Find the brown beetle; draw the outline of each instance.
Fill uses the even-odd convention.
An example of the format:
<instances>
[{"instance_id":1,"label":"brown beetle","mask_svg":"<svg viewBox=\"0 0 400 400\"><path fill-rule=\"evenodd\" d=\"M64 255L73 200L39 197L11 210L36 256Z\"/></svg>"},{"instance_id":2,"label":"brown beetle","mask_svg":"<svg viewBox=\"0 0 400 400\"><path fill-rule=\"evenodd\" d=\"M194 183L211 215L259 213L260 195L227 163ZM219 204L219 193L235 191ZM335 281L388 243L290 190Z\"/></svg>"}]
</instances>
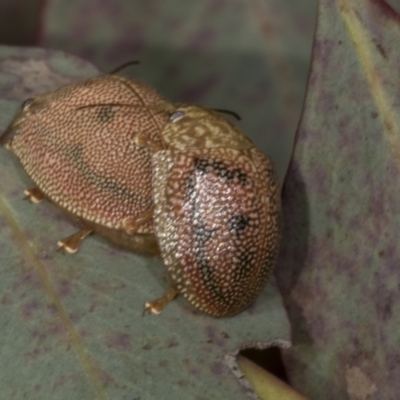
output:
<instances>
[{"instance_id":1,"label":"brown beetle","mask_svg":"<svg viewBox=\"0 0 400 400\"><path fill-rule=\"evenodd\" d=\"M270 159L265 156L232 124L215 111L197 106L174 106L167 102L152 89L138 81L111 75L106 75L62 87L53 92L30 99L24 103L2 138L16 155L37 186L26 191L27 197L36 202L46 197L82 222L84 228L68 238L59 241L60 248L73 253L81 240L94 230L115 243L146 254L158 254L159 250L169 272L172 287L162 298L146 303L146 309L158 314L166 303L180 293L199 309L214 316L225 316L239 312L251 303L264 286L275 262L279 241L280 202L278 185Z\"/></svg>"},{"instance_id":2,"label":"brown beetle","mask_svg":"<svg viewBox=\"0 0 400 400\"><path fill-rule=\"evenodd\" d=\"M162 145L159 134L169 117L168 104L156 91L140 81L111 74L101 76L64 86L53 92L37 96L24 102L19 111L3 135L1 139L18 158L37 187L25 190L26 196L34 202L40 202L45 197L80 221L82 230L58 242L60 249L75 253L80 241L94 230L115 243L144 254L158 254L158 248L152 226L151 150L136 143L135 137L146 138L157 145Z\"/></svg>"},{"instance_id":3,"label":"brown beetle","mask_svg":"<svg viewBox=\"0 0 400 400\"><path fill-rule=\"evenodd\" d=\"M146 308L155 313L160 312L166 303L180 293L199 310L215 316L225 316L238 313L249 305L263 288L275 263L280 240L280 200L279 187L271 160L255 147L253 143L232 124L218 113L198 106L179 106L172 114L161 135L165 145L153 154L154 227L163 260L168 270L172 287L163 297L146 304Z\"/></svg>"}]
</instances>

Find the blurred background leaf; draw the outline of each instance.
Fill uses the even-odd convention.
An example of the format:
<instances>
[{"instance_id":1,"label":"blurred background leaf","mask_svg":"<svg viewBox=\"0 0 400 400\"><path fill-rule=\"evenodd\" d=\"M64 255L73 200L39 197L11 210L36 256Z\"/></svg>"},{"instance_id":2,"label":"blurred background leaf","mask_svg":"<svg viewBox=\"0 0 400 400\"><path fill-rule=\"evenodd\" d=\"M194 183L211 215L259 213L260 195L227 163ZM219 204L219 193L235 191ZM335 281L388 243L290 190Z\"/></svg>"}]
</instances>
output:
<instances>
[{"instance_id":1,"label":"blurred background leaf","mask_svg":"<svg viewBox=\"0 0 400 400\"><path fill-rule=\"evenodd\" d=\"M399 372L400 350L399 316L400 290L398 233L400 229L399 176L400 145L399 90L400 73L399 66L400 17L381 0L321 0L312 65L304 114L298 131L294 154L286 180L283 194L284 220L283 245L276 273L293 329L293 347L283 353L289 379L294 387L312 399L343 400L397 399L400 393Z\"/></svg>"}]
</instances>

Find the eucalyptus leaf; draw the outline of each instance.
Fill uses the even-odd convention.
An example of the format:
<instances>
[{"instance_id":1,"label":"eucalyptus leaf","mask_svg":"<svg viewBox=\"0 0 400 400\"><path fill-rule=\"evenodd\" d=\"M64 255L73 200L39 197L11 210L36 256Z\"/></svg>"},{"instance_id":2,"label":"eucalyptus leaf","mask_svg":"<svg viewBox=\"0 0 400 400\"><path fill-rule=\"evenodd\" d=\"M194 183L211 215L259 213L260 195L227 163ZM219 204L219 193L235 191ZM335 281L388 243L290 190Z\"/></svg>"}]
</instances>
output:
<instances>
[{"instance_id":1,"label":"eucalyptus leaf","mask_svg":"<svg viewBox=\"0 0 400 400\"><path fill-rule=\"evenodd\" d=\"M143 399L244 399L248 391L239 384L231 370L232 358L227 356L247 347L261 347L276 339L289 340L290 328L276 285L272 281L251 308L234 317L217 319L196 312L182 297L173 302L158 316L142 315L144 303L161 295L168 287L166 272L160 259L143 257L117 249L98 237L91 237L85 240L76 255L66 255L55 252L57 240L74 232L72 221L46 200L37 206L23 200L23 190L33 185L15 157L4 148L0 148L0 321L2 334L0 338L0 397L6 399ZM86 62L60 52L38 49L0 47L0 128L5 129L22 100L70 82L98 74L98 70Z\"/></svg>"},{"instance_id":2,"label":"eucalyptus leaf","mask_svg":"<svg viewBox=\"0 0 400 400\"><path fill-rule=\"evenodd\" d=\"M290 380L294 387L312 399L342 400L351 399L399 399L400 345L400 276L399 272L400 190L399 170L400 150L400 74L399 63L400 17L382 0L320 0L316 35L304 114L298 131L293 159L286 180L283 196L284 220L284 240L276 275L286 303L293 329L293 348L283 351Z\"/></svg>"}]
</instances>

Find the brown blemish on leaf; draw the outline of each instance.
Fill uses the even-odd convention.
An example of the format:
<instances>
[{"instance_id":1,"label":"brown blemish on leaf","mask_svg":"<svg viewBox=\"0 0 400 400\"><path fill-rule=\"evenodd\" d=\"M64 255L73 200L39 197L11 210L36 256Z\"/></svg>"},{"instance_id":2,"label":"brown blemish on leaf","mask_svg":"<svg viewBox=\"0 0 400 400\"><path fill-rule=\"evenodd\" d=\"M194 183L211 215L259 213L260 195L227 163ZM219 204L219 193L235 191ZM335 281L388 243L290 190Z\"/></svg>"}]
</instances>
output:
<instances>
[{"instance_id":1,"label":"brown blemish on leaf","mask_svg":"<svg viewBox=\"0 0 400 400\"><path fill-rule=\"evenodd\" d=\"M107 281L97 281L92 284L91 287L95 290L102 293L108 293L106 294L112 293L118 290L122 290L126 288L127 284L122 282L120 283L114 283Z\"/></svg>"},{"instance_id":2,"label":"brown blemish on leaf","mask_svg":"<svg viewBox=\"0 0 400 400\"><path fill-rule=\"evenodd\" d=\"M347 391L349 395L351 400L367 400L368 396L376 392L377 388L361 370L360 368L356 367L350 367L348 364L346 367L346 373Z\"/></svg>"},{"instance_id":3,"label":"brown blemish on leaf","mask_svg":"<svg viewBox=\"0 0 400 400\"><path fill-rule=\"evenodd\" d=\"M131 338L130 334L122 332L114 332L106 336L106 341L105 341L108 348L111 348L122 352L130 350L131 346Z\"/></svg>"},{"instance_id":4,"label":"brown blemish on leaf","mask_svg":"<svg viewBox=\"0 0 400 400\"><path fill-rule=\"evenodd\" d=\"M222 348L226 346L226 339L230 337L224 332L221 332L217 330L211 325L207 325L205 328L205 332L206 332L208 338L207 343L213 343L218 346L222 347Z\"/></svg>"},{"instance_id":5,"label":"brown blemish on leaf","mask_svg":"<svg viewBox=\"0 0 400 400\"><path fill-rule=\"evenodd\" d=\"M79 374L75 373L72 373L68 374L63 374L56 378L54 383L53 385L53 389L55 389L59 390L67 385L74 385L78 382L80 378Z\"/></svg>"},{"instance_id":6,"label":"brown blemish on leaf","mask_svg":"<svg viewBox=\"0 0 400 400\"><path fill-rule=\"evenodd\" d=\"M189 382L187 380L181 379L177 381L176 384L181 387L187 387L189 386Z\"/></svg>"},{"instance_id":7,"label":"brown blemish on leaf","mask_svg":"<svg viewBox=\"0 0 400 400\"><path fill-rule=\"evenodd\" d=\"M192 365L191 361L188 359L186 358L182 360L183 363L187 369L188 373L192 375L196 375L200 374L201 370L196 366Z\"/></svg>"},{"instance_id":8,"label":"brown blemish on leaf","mask_svg":"<svg viewBox=\"0 0 400 400\"><path fill-rule=\"evenodd\" d=\"M223 374L223 372L225 369L225 365L223 363L219 362L215 362L211 364L211 370L213 373L214 374L219 376Z\"/></svg>"},{"instance_id":9,"label":"brown blemish on leaf","mask_svg":"<svg viewBox=\"0 0 400 400\"><path fill-rule=\"evenodd\" d=\"M27 360L33 360L37 359L40 354L41 356L41 351L37 348L35 348L32 350L25 354L27 355L26 356Z\"/></svg>"},{"instance_id":10,"label":"brown blemish on leaf","mask_svg":"<svg viewBox=\"0 0 400 400\"><path fill-rule=\"evenodd\" d=\"M178 346L179 343L178 343L176 339L173 338L169 340L166 345L166 348L170 348Z\"/></svg>"},{"instance_id":11,"label":"brown blemish on leaf","mask_svg":"<svg viewBox=\"0 0 400 400\"><path fill-rule=\"evenodd\" d=\"M57 283L56 289L58 296L62 297L67 296L70 292L70 287L71 285L69 281L65 279L64 279Z\"/></svg>"},{"instance_id":12,"label":"brown blemish on leaf","mask_svg":"<svg viewBox=\"0 0 400 400\"><path fill-rule=\"evenodd\" d=\"M36 311L39 307L39 303L36 301L30 301L22 305L22 315L24 318L28 318L32 316L35 310Z\"/></svg>"},{"instance_id":13,"label":"brown blemish on leaf","mask_svg":"<svg viewBox=\"0 0 400 400\"><path fill-rule=\"evenodd\" d=\"M371 112L371 116L374 120L375 119L380 115L376 112Z\"/></svg>"},{"instance_id":14,"label":"brown blemish on leaf","mask_svg":"<svg viewBox=\"0 0 400 400\"><path fill-rule=\"evenodd\" d=\"M1 304L4 305L8 305L12 303L11 298L9 294L5 294L5 296L4 294L1 300Z\"/></svg>"}]
</instances>

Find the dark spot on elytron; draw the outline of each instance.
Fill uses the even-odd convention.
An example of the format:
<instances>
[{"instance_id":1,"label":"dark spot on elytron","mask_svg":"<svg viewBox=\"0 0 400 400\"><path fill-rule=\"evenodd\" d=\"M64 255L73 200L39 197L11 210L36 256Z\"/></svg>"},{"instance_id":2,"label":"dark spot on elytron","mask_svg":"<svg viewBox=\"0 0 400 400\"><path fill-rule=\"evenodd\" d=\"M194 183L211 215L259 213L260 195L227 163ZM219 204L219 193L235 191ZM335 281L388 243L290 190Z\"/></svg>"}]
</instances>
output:
<instances>
[{"instance_id":1,"label":"dark spot on elytron","mask_svg":"<svg viewBox=\"0 0 400 400\"><path fill-rule=\"evenodd\" d=\"M196 189L196 174L192 173L185 178L184 185L186 195L190 198L192 213L192 234L195 263L202 282L207 291L214 301L225 309L230 309L234 303L237 288L235 286L229 287L221 286L221 267L229 270L230 266L214 266L211 257L214 243L206 244L212 238L213 234L217 229L208 228L201 220ZM195 171L205 173L213 172L220 177L226 182L232 182L236 180L242 184L246 184L246 175L238 169L229 169L224 163L199 159L195 159L194 162ZM236 222L236 225L243 225L239 218Z\"/></svg>"},{"instance_id":2,"label":"dark spot on elytron","mask_svg":"<svg viewBox=\"0 0 400 400\"><path fill-rule=\"evenodd\" d=\"M234 268L234 281L239 282L248 279L252 275L252 271L256 260L255 252L250 250L244 249L240 249L242 250L238 250L238 254L237 256L238 260Z\"/></svg>"},{"instance_id":3,"label":"dark spot on elytron","mask_svg":"<svg viewBox=\"0 0 400 400\"><path fill-rule=\"evenodd\" d=\"M205 247L206 243L212 236L216 229L209 229L201 222L193 225L192 233L193 233L195 256L195 262L204 285L212 297L216 300L218 304L223 304L230 305L230 297L228 293L222 291L216 276L217 268L211 264L209 254Z\"/></svg>"},{"instance_id":4,"label":"dark spot on elytron","mask_svg":"<svg viewBox=\"0 0 400 400\"><path fill-rule=\"evenodd\" d=\"M195 194L195 178L192 173L184 179L184 187L186 194L190 197ZM194 201L196 200L194 199L193 199ZM194 205L195 207L195 204Z\"/></svg>"},{"instance_id":5,"label":"dark spot on elytron","mask_svg":"<svg viewBox=\"0 0 400 400\"><path fill-rule=\"evenodd\" d=\"M229 219L228 224L230 232L237 236L239 236L248 225L249 225L250 219L248 216L240 214L235 214Z\"/></svg>"},{"instance_id":6,"label":"dark spot on elytron","mask_svg":"<svg viewBox=\"0 0 400 400\"><path fill-rule=\"evenodd\" d=\"M237 260L235 265L230 265L226 267L233 276L232 283L228 288L221 285L221 272L218 267L212 264L209 253L205 246L206 242L211 238L214 230L208 229L200 223L196 228L195 241L195 263L201 277L201 281L207 290L209 294L215 301L215 303L230 309L236 301L238 286L241 282L251 279L257 259L256 252L251 250L237 248ZM264 275L260 275L259 280L264 281Z\"/></svg>"},{"instance_id":7,"label":"dark spot on elytron","mask_svg":"<svg viewBox=\"0 0 400 400\"><path fill-rule=\"evenodd\" d=\"M97 117L99 122L104 123L108 122L113 119L115 112L115 111L112 106L108 105L107 105L99 107L97 113Z\"/></svg>"},{"instance_id":8,"label":"dark spot on elytron","mask_svg":"<svg viewBox=\"0 0 400 400\"><path fill-rule=\"evenodd\" d=\"M74 146L66 147L65 148L65 154L68 158L68 159L72 161L73 163L78 164L82 162L82 154L83 150L81 145L72 145Z\"/></svg>"},{"instance_id":9,"label":"dark spot on elytron","mask_svg":"<svg viewBox=\"0 0 400 400\"><path fill-rule=\"evenodd\" d=\"M247 176L245 172L238 168L229 168L226 164L221 161L209 159L194 158L194 166L196 170L200 172L205 174L213 172L226 183L232 183L237 182L243 185L247 185Z\"/></svg>"},{"instance_id":10,"label":"dark spot on elytron","mask_svg":"<svg viewBox=\"0 0 400 400\"><path fill-rule=\"evenodd\" d=\"M215 299L217 304L223 304L230 305L230 300L229 291L223 292L218 280L216 276L217 268L211 264L208 256L204 249L199 249L196 252L196 258L195 256L196 263L202 282L211 296Z\"/></svg>"},{"instance_id":11,"label":"dark spot on elytron","mask_svg":"<svg viewBox=\"0 0 400 400\"><path fill-rule=\"evenodd\" d=\"M83 156L83 152L82 145L68 146L70 147L65 146L61 149L64 154L68 159L74 163L81 173L86 178L88 182L94 186L96 186L114 194L118 198L124 199L125 198L132 195L126 187L122 186L114 179L102 176L91 168L84 160Z\"/></svg>"},{"instance_id":12,"label":"dark spot on elytron","mask_svg":"<svg viewBox=\"0 0 400 400\"><path fill-rule=\"evenodd\" d=\"M213 233L217 230L216 228L212 229L207 228L202 222L198 222L200 223L194 223L193 225L192 232L196 249L200 247L200 249L204 247L206 242L211 238Z\"/></svg>"}]
</instances>

